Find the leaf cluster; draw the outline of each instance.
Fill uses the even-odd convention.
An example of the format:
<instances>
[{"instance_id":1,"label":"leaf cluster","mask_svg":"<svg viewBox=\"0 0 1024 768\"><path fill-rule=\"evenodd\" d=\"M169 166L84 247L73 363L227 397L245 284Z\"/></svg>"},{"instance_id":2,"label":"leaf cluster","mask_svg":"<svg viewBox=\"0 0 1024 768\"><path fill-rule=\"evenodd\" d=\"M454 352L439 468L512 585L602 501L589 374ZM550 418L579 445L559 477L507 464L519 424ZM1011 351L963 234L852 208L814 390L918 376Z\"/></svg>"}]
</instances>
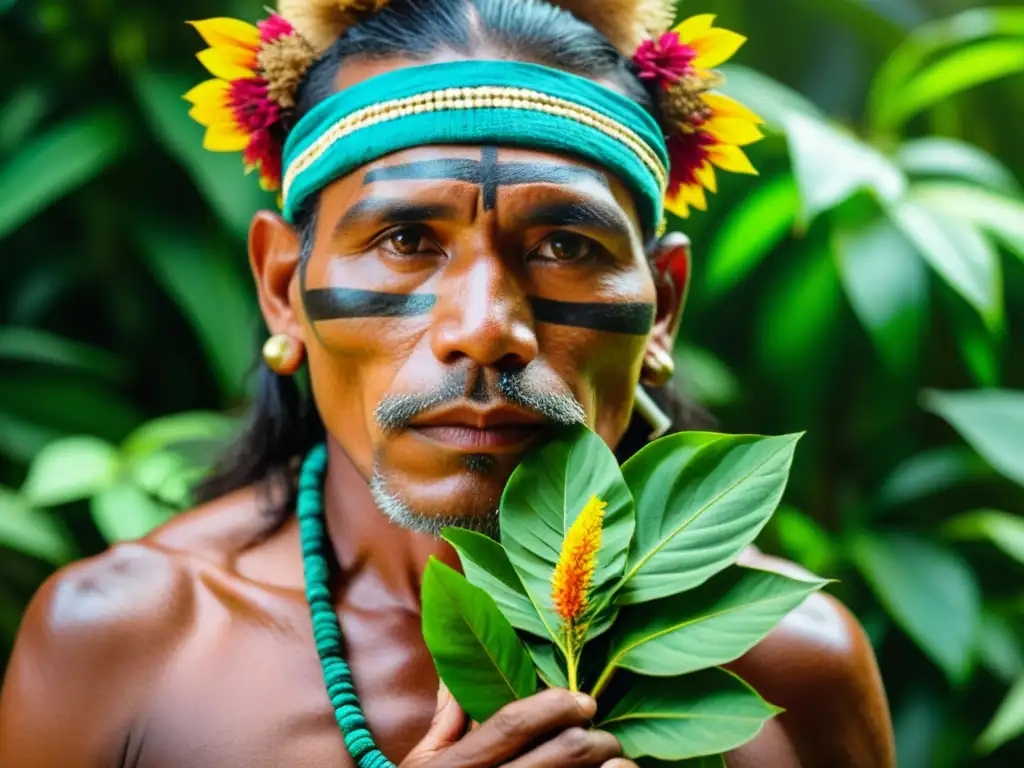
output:
<instances>
[{"instance_id":1,"label":"leaf cluster","mask_svg":"<svg viewBox=\"0 0 1024 768\"><path fill-rule=\"evenodd\" d=\"M530 696L541 686L587 691L598 700L600 710L594 725L616 735L629 757L681 761L714 757L750 741L779 709L764 701L750 686L723 666L745 654L810 594L827 584L821 579L804 580L736 565L740 555L767 523L783 495L799 436L763 437L690 432L673 435L650 444L621 467L601 438L582 426L567 431L525 458L510 480L500 504L501 544L471 530L447 529L444 536L460 555L465 577L435 560L429 564L423 583L423 632L441 678L474 721L484 721L510 702ZM586 609L579 621L569 624L552 603L552 580L567 533L594 495L606 503L601 542L589 582Z\"/></svg>"}]
</instances>

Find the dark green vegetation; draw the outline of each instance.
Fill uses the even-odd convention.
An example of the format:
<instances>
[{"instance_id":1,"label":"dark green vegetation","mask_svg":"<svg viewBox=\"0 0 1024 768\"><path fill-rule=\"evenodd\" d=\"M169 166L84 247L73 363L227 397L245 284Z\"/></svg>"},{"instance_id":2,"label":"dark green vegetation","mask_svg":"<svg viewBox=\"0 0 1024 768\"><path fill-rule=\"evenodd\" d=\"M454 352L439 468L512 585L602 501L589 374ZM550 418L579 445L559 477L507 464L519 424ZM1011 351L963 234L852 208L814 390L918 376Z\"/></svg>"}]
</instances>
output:
<instances>
[{"instance_id":1,"label":"dark green vegetation","mask_svg":"<svg viewBox=\"0 0 1024 768\"><path fill-rule=\"evenodd\" d=\"M1024 755L1024 473L1024 144L1024 10L1017 5L967 11L969 0L689 0L685 13L714 11L722 24L753 37L730 70L729 88L771 121L771 137L751 152L762 178L726 178L709 214L698 213L684 226L695 240L696 278L678 355L687 389L718 414L724 432L803 433L784 504L759 542L838 582L827 587L854 608L875 641L894 713L903 768L1015 766ZM242 404L260 333L242 243L252 210L274 204L242 173L238 157L206 154L180 95L205 75L192 56L202 45L183 20L220 13L255 19L262 3L246 0L160 4L112 0L0 0L0 61L7 76L0 109L0 654L6 653L29 595L57 564L102 550L105 542L138 535L188 502L187 487L233 425L225 415Z\"/></svg>"}]
</instances>

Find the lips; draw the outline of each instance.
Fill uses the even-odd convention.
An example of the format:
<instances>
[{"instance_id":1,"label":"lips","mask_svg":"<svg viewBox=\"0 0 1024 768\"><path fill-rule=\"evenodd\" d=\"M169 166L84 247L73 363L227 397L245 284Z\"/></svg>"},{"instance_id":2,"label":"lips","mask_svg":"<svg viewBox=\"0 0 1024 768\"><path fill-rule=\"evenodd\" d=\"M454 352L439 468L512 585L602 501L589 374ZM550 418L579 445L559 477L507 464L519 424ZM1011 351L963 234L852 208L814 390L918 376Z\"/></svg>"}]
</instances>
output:
<instances>
[{"instance_id":1,"label":"lips","mask_svg":"<svg viewBox=\"0 0 1024 768\"><path fill-rule=\"evenodd\" d=\"M527 411L510 407L488 408L475 408L468 406L459 406L433 412L414 419L409 428L420 437L456 450L474 453L509 452L520 450L539 437L550 427L550 422L540 415Z\"/></svg>"}]
</instances>

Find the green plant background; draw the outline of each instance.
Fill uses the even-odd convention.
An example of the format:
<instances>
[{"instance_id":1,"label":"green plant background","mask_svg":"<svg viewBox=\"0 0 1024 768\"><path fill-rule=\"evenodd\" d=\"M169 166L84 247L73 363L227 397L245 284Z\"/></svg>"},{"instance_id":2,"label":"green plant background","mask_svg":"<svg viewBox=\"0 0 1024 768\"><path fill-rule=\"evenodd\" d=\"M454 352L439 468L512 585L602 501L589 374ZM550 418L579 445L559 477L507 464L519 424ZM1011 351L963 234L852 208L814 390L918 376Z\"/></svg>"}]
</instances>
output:
<instances>
[{"instance_id":1,"label":"green plant background","mask_svg":"<svg viewBox=\"0 0 1024 768\"><path fill-rule=\"evenodd\" d=\"M872 636L892 706L902 768L1021 765L1024 758L1024 534L1024 180L1024 7L1017 3L983 9L966 0L687 0L682 12L717 12L721 24L752 36L730 70L729 90L767 117L771 136L751 151L763 177L726 179L709 212L685 222L695 244L696 276L678 354L683 386L720 416L724 431L779 434L807 430L783 506L759 543L840 582L829 588L853 608ZM0 667L31 594L55 567L145 532L188 503L188 487L233 427L233 416L244 403L260 331L243 250L252 211L273 205L232 157L204 153L180 95L205 75L192 57L201 41L182 21L216 14L256 18L259 0L158 4L124 0L0 0L0 61L8 74L0 114Z\"/></svg>"}]
</instances>

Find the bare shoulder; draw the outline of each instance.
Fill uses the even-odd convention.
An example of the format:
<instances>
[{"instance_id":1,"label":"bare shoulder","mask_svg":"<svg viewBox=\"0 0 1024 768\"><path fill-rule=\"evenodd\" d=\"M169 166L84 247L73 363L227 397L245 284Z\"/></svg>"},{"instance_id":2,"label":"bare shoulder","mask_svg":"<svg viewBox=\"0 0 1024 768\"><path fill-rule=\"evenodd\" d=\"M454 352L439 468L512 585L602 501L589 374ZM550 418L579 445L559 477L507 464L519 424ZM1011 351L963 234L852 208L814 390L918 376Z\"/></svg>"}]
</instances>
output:
<instances>
[{"instance_id":1,"label":"bare shoulder","mask_svg":"<svg viewBox=\"0 0 1024 768\"><path fill-rule=\"evenodd\" d=\"M789 614L766 639L730 667L773 703L787 710L779 719L794 744L804 768L889 768L895 765L894 742L888 704L874 653L862 626L840 601L826 593L815 593ZM798 578L811 575L793 562L765 555L752 548L739 560L742 565L778 572Z\"/></svg>"},{"instance_id":2,"label":"bare shoulder","mask_svg":"<svg viewBox=\"0 0 1024 768\"><path fill-rule=\"evenodd\" d=\"M38 590L24 615L0 694L0 765L69 765L116 764L124 739L159 676L164 673L195 625L197 559L215 568L217 559L230 557L232 536L240 537L241 507L249 506L242 498L230 498L182 516L144 540L116 545L101 555L68 566L53 574Z\"/></svg>"}]
</instances>

